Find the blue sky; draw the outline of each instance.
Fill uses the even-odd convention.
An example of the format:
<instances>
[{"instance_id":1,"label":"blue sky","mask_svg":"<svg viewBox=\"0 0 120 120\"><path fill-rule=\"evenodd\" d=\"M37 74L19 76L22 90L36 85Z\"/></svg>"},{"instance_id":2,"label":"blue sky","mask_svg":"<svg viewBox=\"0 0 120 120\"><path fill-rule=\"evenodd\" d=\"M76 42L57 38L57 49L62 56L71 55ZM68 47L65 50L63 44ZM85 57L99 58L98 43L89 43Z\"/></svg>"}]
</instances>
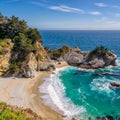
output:
<instances>
[{"instance_id":1,"label":"blue sky","mask_svg":"<svg viewBox=\"0 0 120 120\"><path fill-rule=\"evenodd\" d=\"M26 20L28 24L32 27L35 27L39 29L60 29L79 30L106 30L104 29L111 30L120 30L120 0L0 0L0 11L3 15L7 16L11 16L13 15L17 16L21 19L22 19Z\"/></svg>"}]
</instances>

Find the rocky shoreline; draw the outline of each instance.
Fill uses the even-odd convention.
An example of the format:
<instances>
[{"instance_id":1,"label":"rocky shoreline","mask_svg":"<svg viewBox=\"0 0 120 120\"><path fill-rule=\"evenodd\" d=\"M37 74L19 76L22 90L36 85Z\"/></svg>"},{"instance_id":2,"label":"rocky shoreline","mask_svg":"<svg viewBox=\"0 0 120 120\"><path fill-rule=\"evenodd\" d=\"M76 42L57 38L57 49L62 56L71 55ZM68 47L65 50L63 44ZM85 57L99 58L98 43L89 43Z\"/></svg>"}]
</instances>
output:
<instances>
[{"instance_id":1,"label":"rocky shoreline","mask_svg":"<svg viewBox=\"0 0 120 120\"><path fill-rule=\"evenodd\" d=\"M96 48L93 51L83 52L78 48L75 48L64 56L64 60L70 65L75 66L80 68L91 69L97 69L106 67L111 65L114 66L116 65L116 61L117 57L114 53L114 52L111 51L106 49L105 47L101 46Z\"/></svg>"}]
</instances>

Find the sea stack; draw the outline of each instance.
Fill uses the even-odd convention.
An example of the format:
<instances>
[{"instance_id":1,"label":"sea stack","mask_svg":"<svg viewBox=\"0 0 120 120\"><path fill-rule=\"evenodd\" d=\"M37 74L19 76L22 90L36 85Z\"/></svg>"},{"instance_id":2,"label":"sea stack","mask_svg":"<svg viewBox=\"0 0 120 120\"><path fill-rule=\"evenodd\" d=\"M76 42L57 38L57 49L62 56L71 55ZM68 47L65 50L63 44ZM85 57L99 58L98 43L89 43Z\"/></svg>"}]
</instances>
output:
<instances>
[{"instance_id":1,"label":"sea stack","mask_svg":"<svg viewBox=\"0 0 120 120\"><path fill-rule=\"evenodd\" d=\"M65 61L70 65L75 66L80 68L91 69L95 69L102 68L112 65L110 66L114 66L116 65L116 61L117 57L114 53L114 52L109 50L103 46L99 46L101 47L98 47L91 51L85 52L81 52L80 50L78 51L79 50L75 51L74 49L68 53L64 56Z\"/></svg>"}]
</instances>

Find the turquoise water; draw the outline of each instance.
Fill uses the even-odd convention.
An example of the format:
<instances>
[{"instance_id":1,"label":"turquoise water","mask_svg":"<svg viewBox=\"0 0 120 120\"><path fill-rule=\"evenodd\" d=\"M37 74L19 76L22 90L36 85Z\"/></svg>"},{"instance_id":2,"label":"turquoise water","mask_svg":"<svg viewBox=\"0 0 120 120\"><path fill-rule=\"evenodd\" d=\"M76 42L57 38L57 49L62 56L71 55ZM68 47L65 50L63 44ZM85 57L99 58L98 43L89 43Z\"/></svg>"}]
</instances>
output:
<instances>
[{"instance_id":1,"label":"turquoise water","mask_svg":"<svg viewBox=\"0 0 120 120\"><path fill-rule=\"evenodd\" d=\"M39 31L42 35L43 39L43 44L51 49L55 49L60 47L63 45L68 45L72 47L76 46L80 47L80 49L84 51L91 50L100 45L105 45L108 49L113 50L118 57L118 65L115 67L109 67L104 69L92 70L84 70L71 67L61 70L51 77L51 82L49 79L46 84L50 87L48 91L47 91L54 102L56 106L57 106L69 116L70 115L81 117L85 120L86 120L90 117L94 120L96 117L113 116L115 120L120 120L116 117L120 117L120 89L118 88L113 88L110 86L110 82L115 82L120 83L120 31ZM50 81L49 86L48 84L49 80ZM102 73L107 73L109 74L104 74ZM68 120L68 118L65 119Z\"/></svg>"},{"instance_id":2,"label":"turquoise water","mask_svg":"<svg viewBox=\"0 0 120 120\"><path fill-rule=\"evenodd\" d=\"M85 70L73 68L72 67L62 71L59 77L61 82L62 82L65 87L65 96L71 99L71 100L74 104L78 106L82 106L85 108L85 112L81 114L84 114L83 118L87 120L89 116L95 119L97 117L112 116L114 117L114 119L118 116L120 116L120 89L110 87L109 83L114 81L115 82L120 83L120 67L114 67L103 69L95 70L91 70L87 71ZM109 75L102 75L102 73L112 73Z\"/></svg>"}]
</instances>

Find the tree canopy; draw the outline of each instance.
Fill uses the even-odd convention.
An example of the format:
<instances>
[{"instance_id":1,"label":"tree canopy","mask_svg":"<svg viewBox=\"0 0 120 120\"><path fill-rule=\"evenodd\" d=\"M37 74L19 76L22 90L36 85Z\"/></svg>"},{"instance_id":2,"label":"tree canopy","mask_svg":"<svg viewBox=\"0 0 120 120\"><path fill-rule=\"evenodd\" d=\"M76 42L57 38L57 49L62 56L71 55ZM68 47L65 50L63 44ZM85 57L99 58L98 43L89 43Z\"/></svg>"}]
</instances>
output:
<instances>
[{"instance_id":1,"label":"tree canopy","mask_svg":"<svg viewBox=\"0 0 120 120\"><path fill-rule=\"evenodd\" d=\"M41 37L38 31L36 30L38 29L35 29L28 27L26 22L23 20L19 20L19 18L14 16L10 17L11 18L5 17L0 13L0 39L4 39L8 38L11 39L14 44L14 50L30 51L34 51L35 50L34 43L37 41L42 42Z\"/></svg>"},{"instance_id":2,"label":"tree canopy","mask_svg":"<svg viewBox=\"0 0 120 120\"><path fill-rule=\"evenodd\" d=\"M91 53L91 54L100 55L98 56L105 55L108 51L108 49L107 48L103 46L98 46L100 47L96 47Z\"/></svg>"}]
</instances>

